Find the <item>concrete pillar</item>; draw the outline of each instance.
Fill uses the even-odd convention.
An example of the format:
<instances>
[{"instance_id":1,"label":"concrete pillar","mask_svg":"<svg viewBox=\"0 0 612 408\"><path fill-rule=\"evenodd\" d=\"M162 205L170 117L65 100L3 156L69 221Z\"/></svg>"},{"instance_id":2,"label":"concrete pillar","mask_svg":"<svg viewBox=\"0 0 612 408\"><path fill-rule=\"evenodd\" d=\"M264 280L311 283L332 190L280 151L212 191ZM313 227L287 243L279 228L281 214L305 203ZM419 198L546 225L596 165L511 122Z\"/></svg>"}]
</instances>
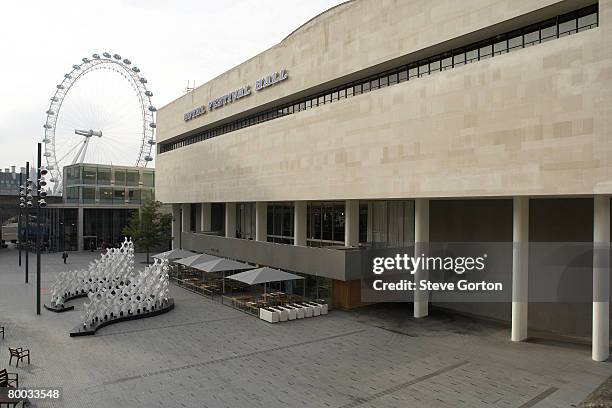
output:
<instances>
[{"instance_id":1,"label":"concrete pillar","mask_svg":"<svg viewBox=\"0 0 612 408\"><path fill-rule=\"evenodd\" d=\"M201 203L200 226L199 225L200 231L210 231L211 229L211 204L209 203Z\"/></svg>"},{"instance_id":2,"label":"concrete pillar","mask_svg":"<svg viewBox=\"0 0 612 408\"><path fill-rule=\"evenodd\" d=\"M593 300L592 335L592 359L595 361L604 361L608 359L610 352L609 346L610 336L609 320L610 294L610 271L609 267L610 255L610 196L598 195L594 197L594 235L593 239L594 243L593 262Z\"/></svg>"},{"instance_id":3,"label":"concrete pillar","mask_svg":"<svg viewBox=\"0 0 612 408\"><path fill-rule=\"evenodd\" d=\"M182 227L182 231L187 232L187 231L191 231L190 227L191 225L191 205L188 203L184 204L182 204L182 219L181 223Z\"/></svg>"},{"instance_id":4,"label":"concrete pillar","mask_svg":"<svg viewBox=\"0 0 612 408\"><path fill-rule=\"evenodd\" d=\"M236 203L226 203L225 208L225 237L229 237L234 238L236 237Z\"/></svg>"},{"instance_id":5,"label":"concrete pillar","mask_svg":"<svg viewBox=\"0 0 612 408\"><path fill-rule=\"evenodd\" d=\"M296 201L294 204L294 245L299 246L306 246L307 244L307 201Z\"/></svg>"},{"instance_id":6,"label":"concrete pillar","mask_svg":"<svg viewBox=\"0 0 612 408\"><path fill-rule=\"evenodd\" d=\"M180 246L181 223L182 223L181 216L181 204L172 204L172 249L180 249L181 245Z\"/></svg>"},{"instance_id":7,"label":"concrete pillar","mask_svg":"<svg viewBox=\"0 0 612 408\"><path fill-rule=\"evenodd\" d=\"M429 241L429 199L415 199L415 257L423 255L427 256ZM428 301L429 295L428 291L415 290L414 297L414 318L422 318L428 316ZM417 282L417 288L419 280L428 280L428 272L419 267L415 272L415 282Z\"/></svg>"},{"instance_id":8,"label":"concrete pillar","mask_svg":"<svg viewBox=\"0 0 612 408\"><path fill-rule=\"evenodd\" d=\"M256 202L256 240L266 242L267 240L267 202Z\"/></svg>"},{"instance_id":9,"label":"concrete pillar","mask_svg":"<svg viewBox=\"0 0 612 408\"><path fill-rule=\"evenodd\" d=\"M359 200L345 200L345 246L358 246L359 242Z\"/></svg>"},{"instance_id":10,"label":"concrete pillar","mask_svg":"<svg viewBox=\"0 0 612 408\"><path fill-rule=\"evenodd\" d=\"M528 271L529 249L529 198L522 196L513 198L513 250L512 273L512 314L511 341L522 341L527 338L528 316Z\"/></svg>"},{"instance_id":11,"label":"concrete pillar","mask_svg":"<svg viewBox=\"0 0 612 408\"><path fill-rule=\"evenodd\" d=\"M78 251L83 251L84 249L84 208L80 206L78 207L77 222L77 247Z\"/></svg>"}]
</instances>

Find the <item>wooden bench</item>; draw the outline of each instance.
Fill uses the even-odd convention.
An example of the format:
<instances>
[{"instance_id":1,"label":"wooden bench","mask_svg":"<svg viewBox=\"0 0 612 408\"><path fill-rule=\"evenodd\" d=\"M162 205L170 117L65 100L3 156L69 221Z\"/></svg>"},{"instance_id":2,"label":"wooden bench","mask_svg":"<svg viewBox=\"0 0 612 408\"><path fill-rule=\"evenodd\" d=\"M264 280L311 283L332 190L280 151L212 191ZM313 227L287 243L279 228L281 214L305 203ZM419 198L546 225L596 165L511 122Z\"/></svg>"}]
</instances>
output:
<instances>
[{"instance_id":1,"label":"wooden bench","mask_svg":"<svg viewBox=\"0 0 612 408\"><path fill-rule=\"evenodd\" d=\"M16 373L8 373L6 369L2 369L1 371L0 369L0 387L7 388L17 388L19 387L18 382L18 374Z\"/></svg>"},{"instance_id":2,"label":"wooden bench","mask_svg":"<svg viewBox=\"0 0 612 408\"><path fill-rule=\"evenodd\" d=\"M28 364L30 364L30 350L28 349L23 349L22 347L14 348L9 347L10 358L9 361L9 365L11 365L13 357L14 358L16 358L16 366L18 367L19 362L26 358L27 357Z\"/></svg>"}]
</instances>

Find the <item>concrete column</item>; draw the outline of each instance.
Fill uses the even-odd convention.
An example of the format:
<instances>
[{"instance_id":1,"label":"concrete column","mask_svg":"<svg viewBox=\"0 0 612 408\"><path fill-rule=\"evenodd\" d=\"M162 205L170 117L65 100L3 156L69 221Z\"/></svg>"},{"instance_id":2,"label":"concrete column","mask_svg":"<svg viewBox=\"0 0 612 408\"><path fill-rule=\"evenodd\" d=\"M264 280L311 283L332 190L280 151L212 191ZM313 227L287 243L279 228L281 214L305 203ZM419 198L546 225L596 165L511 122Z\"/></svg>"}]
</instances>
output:
<instances>
[{"instance_id":1,"label":"concrete column","mask_svg":"<svg viewBox=\"0 0 612 408\"><path fill-rule=\"evenodd\" d=\"M181 223L181 204L172 204L172 249L180 249L180 245Z\"/></svg>"},{"instance_id":2,"label":"concrete column","mask_svg":"<svg viewBox=\"0 0 612 408\"><path fill-rule=\"evenodd\" d=\"M527 338L528 316L528 270L529 248L529 198L524 196L513 198L513 251L512 274L512 314L511 341L522 341Z\"/></svg>"},{"instance_id":3,"label":"concrete column","mask_svg":"<svg viewBox=\"0 0 612 408\"><path fill-rule=\"evenodd\" d=\"M256 240L266 242L267 240L267 202L256 202Z\"/></svg>"},{"instance_id":4,"label":"concrete column","mask_svg":"<svg viewBox=\"0 0 612 408\"><path fill-rule=\"evenodd\" d=\"M80 206L78 207L77 232L77 247L78 251L83 251L84 249L84 208Z\"/></svg>"},{"instance_id":5,"label":"concrete column","mask_svg":"<svg viewBox=\"0 0 612 408\"><path fill-rule=\"evenodd\" d=\"M226 203L225 208L225 237L229 237L234 238L236 237L236 203Z\"/></svg>"},{"instance_id":6,"label":"concrete column","mask_svg":"<svg viewBox=\"0 0 612 408\"><path fill-rule=\"evenodd\" d=\"M415 199L415 256L427 255L429 243L429 199ZM428 316L428 301L429 295L428 291L416 290L414 294L414 318L422 318ZM415 272L415 281L418 285L419 280L428 280L428 271L418 268Z\"/></svg>"},{"instance_id":7,"label":"concrete column","mask_svg":"<svg viewBox=\"0 0 612 408\"><path fill-rule=\"evenodd\" d=\"M294 245L299 246L306 246L307 244L307 201L296 201L294 204Z\"/></svg>"},{"instance_id":8,"label":"concrete column","mask_svg":"<svg viewBox=\"0 0 612 408\"><path fill-rule=\"evenodd\" d=\"M345 246L358 246L359 242L359 200L345 200Z\"/></svg>"},{"instance_id":9,"label":"concrete column","mask_svg":"<svg viewBox=\"0 0 612 408\"><path fill-rule=\"evenodd\" d=\"M188 203L184 204L182 204L182 231L185 232L190 231L191 222L191 205Z\"/></svg>"},{"instance_id":10,"label":"concrete column","mask_svg":"<svg viewBox=\"0 0 612 408\"><path fill-rule=\"evenodd\" d=\"M609 267L610 255L610 196L598 195L594 197L594 225L593 280L592 354L593 361L604 361L608 359L610 350L609 346L610 336L609 320L610 294L610 271Z\"/></svg>"},{"instance_id":11,"label":"concrete column","mask_svg":"<svg viewBox=\"0 0 612 408\"><path fill-rule=\"evenodd\" d=\"M210 231L211 229L211 204L209 203L201 203L200 226L200 231Z\"/></svg>"}]
</instances>

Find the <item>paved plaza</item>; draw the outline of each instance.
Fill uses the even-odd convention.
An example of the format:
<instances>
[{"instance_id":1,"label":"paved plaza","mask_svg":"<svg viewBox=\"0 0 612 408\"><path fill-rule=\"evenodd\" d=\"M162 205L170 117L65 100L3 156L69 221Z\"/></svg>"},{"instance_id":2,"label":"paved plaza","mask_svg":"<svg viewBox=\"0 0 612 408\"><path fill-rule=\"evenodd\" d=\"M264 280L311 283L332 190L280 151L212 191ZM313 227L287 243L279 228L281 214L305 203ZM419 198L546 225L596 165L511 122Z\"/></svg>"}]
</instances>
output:
<instances>
[{"instance_id":1,"label":"paved plaza","mask_svg":"<svg viewBox=\"0 0 612 408\"><path fill-rule=\"evenodd\" d=\"M563 344L509 342L509 329L442 314L419 320L411 318L412 304L376 306L353 312L333 311L327 316L272 325L174 286L170 290L177 306L171 313L152 318L121 323L103 328L93 337L69 338L68 333L77 324L83 308L83 300L74 301L76 311L56 314L43 310L40 317L35 314L35 260L31 255L30 285L24 284L24 272L17 265L17 252L12 249L0 250L0 324L6 326L6 339L0 342L0 368L8 366L8 346L22 346L31 349L32 364L8 369L18 373L23 387L62 387L64 395L61 401L35 403L37 407L271 407L569 407L574 406L612 373L612 364L591 362L589 347ZM43 301L48 300L48 289L57 272L64 270L60 254L44 254L43 259ZM98 253L70 253L68 268L84 267Z\"/></svg>"}]
</instances>

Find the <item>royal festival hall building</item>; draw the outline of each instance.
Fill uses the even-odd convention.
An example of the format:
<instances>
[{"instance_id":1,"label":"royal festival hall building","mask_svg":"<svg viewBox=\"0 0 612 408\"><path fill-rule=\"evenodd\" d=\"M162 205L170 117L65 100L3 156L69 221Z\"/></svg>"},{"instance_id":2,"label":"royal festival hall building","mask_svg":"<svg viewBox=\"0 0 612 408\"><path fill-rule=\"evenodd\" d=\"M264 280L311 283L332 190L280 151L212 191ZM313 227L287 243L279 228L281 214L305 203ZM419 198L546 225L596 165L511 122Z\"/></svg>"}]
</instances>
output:
<instances>
[{"instance_id":1,"label":"royal festival hall building","mask_svg":"<svg viewBox=\"0 0 612 408\"><path fill-rule=\"evenodd\" d=\"M434 294L418 293L405 313L423 318L435 307L507 323L511 340L520 341L545 333L592 343L593 359L603 361L609 357L610 330L609 274L610 200L612 193L612 1L548 0L402 1L357 0L345 2L309 20L276 45L157 110L156 198L173 206L173 246L286 270L306 276L307 291L328 299L335 308L352 309L365 305L363 280L364 252L377 248L411 248L417 243L486 243L504 245L507 260L499 269L512 297L503 301L439 302ZM563 287L588 292L588 298L533 298L533 293L560 282L563 276Z\"/></svg>"}]
</instances>

